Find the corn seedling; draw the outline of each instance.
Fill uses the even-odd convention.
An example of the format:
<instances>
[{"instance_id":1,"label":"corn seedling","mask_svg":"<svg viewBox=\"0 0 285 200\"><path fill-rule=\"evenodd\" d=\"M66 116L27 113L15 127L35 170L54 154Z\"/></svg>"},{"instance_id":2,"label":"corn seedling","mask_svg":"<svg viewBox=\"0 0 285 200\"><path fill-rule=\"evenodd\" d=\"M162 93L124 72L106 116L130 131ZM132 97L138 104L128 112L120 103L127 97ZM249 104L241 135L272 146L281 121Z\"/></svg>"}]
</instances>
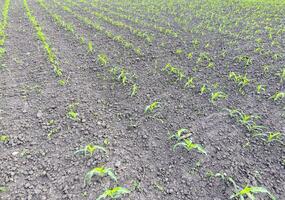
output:
<instances>
[{"instance_id":1,"label":"corn seedling","mask_svg":"<svg viewBox=\"0 0 285 200\"><path fill-rule=\"evenodd\" d=\"M285 98L285 92L277 91L274 95L269 98L272 99L275 101L277 101L281 99Z\"/></svg>"},{"instance_id":2,"label":"corn seedling","mask_svg":"<svg viewBox=\"0 0 285 200\"><path fill-rule=\"evenodd\" d=\"M59 85L63 86L66 85L67 81L63 79L62 79L58 81Z\"/></svg>"},{"instance_id":3,"label":"corn seedling","mask_svg":"<svg viewBox=\"0 0 285 200\"><path fill-rule=\"evenodd\" d=\"M217 177L221 179L227 184L231 184L233 185L235 190L239 189L238 188L237 184L236 183L233 178L229 176L225 173L221 173L223 172L220 173L212 174L212 176Z\"/></svg>"},{"instance_id":4,"label":"corn seedling","mask_svg":"<svg viewBox=\"0 0 285 200\"><path fill-rule=\"evenodd\" d=\"M75 152L75 154L83 155L85 157L89 157L93 156L96 151L99 150L103 151L105 153L108 151L103 147L98 145L94 145L90 143L91 144L86 145L85 147L80 149Z\"/></svg>"},{"instance_id":5,"label":"corn seedling","mask_svg":"<svg viewBox=\"0 0 285 200\"><path fill-rule=\"evenodd\" d=\"M101 194L96 200L100 200L110 197L108 198L115 199L120 198L125 195L129 193L131 193L129 192L131 191L126 188L122 187L114 187L116 188L108 189Z\"/></svg>"},{"instance_id":6,"label":"corn seedling","mask_svg":"<svg viewBox=\"0 0 285 200\"><path fill-rule=\"evenodd\" d=\"M52 128L48 133L47 137L48 137L49 140L52 139L52 138L55 134L59 132L59 128Z\"/></svg>"},{"instance_id":7,"label":"corn seedling","mask_svg":"<svg viewBox=\"0 0 285 200\"><path fill-rule=\"evenodd\" d=\"M131 95L132 97L137 95L138 92L138 88L137 84L133 84L131 88Z\"/></svg>"},{"instance_id":8,"label":"corn seedling","mask_svg":"<svg viewBox=\"0 0 285 200\"><path fill-rule=\"evenodd\" d=\"M272 132L268 132L266 135L266 141L269 143L276 141L282 143L281 139L282 137L282 133L278 131L274 131Z\"/></svg>"},{"instance_id":9,"label":"corn seedling","mask_svg":"<svg viewBox=\"0 0 285 200\"><path fill-rule=\"evenodd\" d=\"M200 95L202 95L207 92L207 88L205 84L203 84L200 89Z\"/></svg>"},{"instance_id":10,"label":"corn seedling","mask_svg":"<svg viewBox=\"0 0 285 200\"><path fill-rule=\"evenodd\" d=\"M239 87L239 91L242 92L243 88L249 84L250 82L251 81L247 78L247 74L243 75L240 75L234 72L230 72L229 75L229 79L234 81Z\"/></svg>"},{"instance_id":11,"label":"corn seedling","mask_svg":"<svg viewBox=\"0 0 285 200\"><path fill-rule=\"evenodd\" d=\"M194 79L193 77L189 77L187 80L186 84L183 86L186 88L190 88L188 87L192 88L195 88Z\"/></svg>"},{"instance_id":12,"label":"corn seedling","mask_svg":"<svg viewBox=\"0 0 285 200\"><path fill-rule=\"evenodd\" d=\"M118 78L118 79L123 85L127 85L126 84L128 80L127 77L127 73L125 69L123 67L120 71Z\"/></svg>"},{"instance_id":13,"label":"corn seedling","mask_svg":"<svg viewBox=\"0 0 285 200\"><path fill-rule=\"evenodd\" d=\"M241 111L236 109L226 109L229 113L230 116L236 119L236 121L240 123L247 128L248 131L254 135L252 136L258 136L262 135L264 130L266 127L262 125L258 125L256 121L260 119L260 117L256 115L245 114Z\"/></svg>"},{"instance_id":14,"label":"corn seedling","mask_svg":"<svg viewBox=\"0 0 285 200\"><path fill-rule=\"evenodd\" d=\"M173 146L173 150L175 150L178 146L182 146L189 151L192 151L190 150L196 149L199 153L206 154L207 154L204 148L199 144L193 143L191 139L187 138L188 139L185 139L181 142L178 143Z\"/></svg>"},{"instance_id":15,"label":"corn seedling","mask_svg":"<svg viewBox=\"0 0 285 200\"><path fill-rule=\"evenodd\" d=\"M185 79L185 75L184 72L180 69L168 63L165 67L163 67L162 71L166 71L167 73L171 75L175 75L177 79L181 81L184 77Z\"/></svg>"},{"instance_id":16,"label":"corn seedling","mask_svg":"<svg viewBox=\"0 0 285 200\"><path fill-rule=\"evenodd\" d=\"M69 104L67 116L71 119L75 121L79 120L78 119L78 114L76 110L76 108L78 104L71 104L70 106Z\"/></svg>"},{"instance_id":17,"label":"corn seedling","mask_svg":"<svg viewBox=\"0 0 285 200\"><path fill-rule=\"evenodd\" d=\"M211 93L211 102L215 104L216 101L220 99L227 99L228 95L226 93L218 91L219 92L215 92Z\"/></svg>"},{"instance_id":18,"label":"corn seedling","mask_svg":"<svg viewBox=\"0 0 285 200\"><path fill-rule=\"evenodd\" d=\"M98 57L98 61L101 66L103 66L107 65L108 61L108 58L106 54L99 54Z\"/></svg>"},{"instance_id":19,"label":"corn seedling","mask_svg":"<svg viewBox=\"0 0 285 200\"><path fill-rule=\"evenodd\" d=\"M264 85L258 84L256 89L258 94L259 94L266 91L266 85Z\"/></svg>"},{"instance_id":20,"label":"corn seedling","mask_svg":"<svg viewBox=\"0 0 285 200\"><path fill-rule=\"evenodd\" d=\"M189 60L193 58L193 53L189 53L188 52L187 57Z\"/></svg>"},{"instance_id":21,"label":"corn seedling","mask_svg":"<svg viewBox=\"0 0 285 200\"><path fill-rule=\"evenodd\" d=\"M191 134L188 129L182 128L180 129L170 136L169 139L175 138L175 139L179 140L184 139L190 136Z\"/></svg>"},{"instance_id":22,"label":"corn seedling","mask_svg":"<svg viewBox=\"0 0 285 200\"><path fill-rule=\"evenodd\" d=\"M3 192L7 192L7 188L2 186L0 186L0 193Z\"/></svg>"},{"instance_id":23,"label":"corn seedling","mask_svg":"<svg viewBox=\"0 0 285 200\"><path fill-rule=\"evenodd\" d=\"M93 51L93 45L92 41L88 41L88 53L92 53Z\"/></svg>"},{"instance_id":24,"label":"corn seedling","mask_svg":"<svg viewBox=\"0 0 285 200\"><path fill-rule=\"evenodd\" d=\"M276 199L267 189L263 187L259 187L251 186L246 185L245 187L240 190L236 191L233 195L230 196L230 199L239 198L237 199L244 200L246 196L247 197L252 200L256 200L255 195L259 193L265 193L269 196L271 200L276 200Z\"/></svg>"},{"instance_id":25,"label":"corn seedling","mask_svg":"<svg viewBox=\"0 0 285 200\"><path fill-rule=\"evenodd\" d=\"M161 102L156 101L147 106L146 107L144 111L144 113L151 113L156 109L159 107L160 103Z\"/></svg>"},{"instance_id":26,"label":"corn seedling","mask_svg":"<svg viewBox=\"0 0 285 200\"><path fill-rule=\"evenodd\" d=\"M177 49L175 52L175 54L179 55L183 53L183 50L181 49Z\"/></svg>"},{"instance_id":27,"label":"corn seedling","mask_svg":"<svg viewBox=\"0 0 285 200\"><path fill-rule=\"evenodd\" d=\"M86 185L90 184L93 176L95 176L95 175L100 177L109 176L112 180L117 181L117 179L116 175L115 175L113 170L110 168L101 167L97 167L90 170L90 171L86 173L84 180L85 185Z\"/></svg>"},{"instance_id":28,"label":"corn seedling","mask_svg":"<svg viewBox=\"0 0 285 200\"><path fill-rule=\"evenodd\" d=\"M0 142L5 142L9 141L9 136L7 135L0 135Z\"/></svg>"},{"instance_id":29,"label":"corn seedling","mask_svg":"<svg viewBox=\"0 0 285 200\"><path fill-rule=\"evenodd\" d=\"M235 59L237 59L239 63L241 63L245 65L245 67L247 67L252 64L252 59L248 56L239 56Z\"/></svg>"}]
</instances>

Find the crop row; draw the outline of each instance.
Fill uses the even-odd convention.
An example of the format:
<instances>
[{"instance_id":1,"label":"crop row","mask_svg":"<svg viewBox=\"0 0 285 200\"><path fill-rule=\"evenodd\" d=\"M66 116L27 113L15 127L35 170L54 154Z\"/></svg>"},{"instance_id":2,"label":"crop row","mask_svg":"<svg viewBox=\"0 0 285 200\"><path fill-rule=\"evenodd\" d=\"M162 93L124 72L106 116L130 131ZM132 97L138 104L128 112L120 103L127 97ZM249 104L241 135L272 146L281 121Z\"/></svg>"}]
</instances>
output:
<instances>
[{"instance_id":1,"label":"crop row","mask_svg":"<svg viewBox=\"0 0 285 200\"><path fill-rule=\"evenodd\" d=\"M4 45L5 41L7 36L6 36L5 32L8 22L8 14L9 10L10 0L5 0L4 6L2 10L2 20L0 22L0 62L1 60L1 59L5 53L6 51Z\"/></svg>"}]
</instances>

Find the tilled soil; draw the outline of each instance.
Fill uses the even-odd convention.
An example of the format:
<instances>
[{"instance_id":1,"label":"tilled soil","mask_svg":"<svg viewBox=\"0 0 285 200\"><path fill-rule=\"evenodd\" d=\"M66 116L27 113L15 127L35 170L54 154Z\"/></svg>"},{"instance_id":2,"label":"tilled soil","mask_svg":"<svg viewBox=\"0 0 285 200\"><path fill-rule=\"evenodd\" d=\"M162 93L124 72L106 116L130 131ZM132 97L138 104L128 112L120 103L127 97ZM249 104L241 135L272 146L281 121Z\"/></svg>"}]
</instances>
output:
<instances>
[{"instance_id":1,"label":"tilled soil","mask_svg":"<svg viewBox=\"0 0 285 200\"><path fill-rule=\"evenodd\" d=\"M241 97L233 92L231 100L214 105L196 90L187 90L159 70L170 60L183 65L187 62L173 54L172 50L180 46L180 42L159 34L157 43L152 46L138 39L127 31L102 23L105 27L124 35L135 44L141 44L144 54L140 57L84 24L55 6L54 12L61 14L64 20L72 22L80 34L88 36L92 41L96 52L87 54L86 46L80 44L72 35L56 25L50 16L35 1L28 1L30 7L36 17L60 61L60 65L68 78L68 83L65 87L59 85L36 34L25 13L22 0L11 1L7 32L8 38L6 44L7 53L2 61L5 67L0 73L0 134L7 134L10 138L8 142L0 143L0 186L6 186L9 191L0 193L0 199L6 200L31 199L35 200L96 199L105 189L119 185L129 188L133 192L121 199L142 200L228 200L234 189L218 178L208 178L209 172L223 172L233 177L239 185L245 184L265 186L279 199L285 199L285 190L284 151L284 144L268 144L255 138L248 137L247 131L230 118L223 108L234 105L251 112L264 113L264 123L272 128L284 131L285 120L281 117L282 105L271 103L268 98L258 99L250 95ZM95 57L102 52L106 53L110 59L110 65L124 66L135 75L139 90L137 97L131 97L129 88L123 86L111 78L109 72L100 67ZM181 128L189 128L193 134L193 140L206 148L207 156L180 148L173 150L174 141L169 140L169 134ZM89 186L84 185L84 174L93 167L102 165L113 168L118 176L118 182L115 183L107 178L94 178ZM108 155L97 153L92 157L86 158L73 154L76 150L91 142L102 145L104 141L108 151ZM67 117L68 107L72 104L78 105L79 120L73 121ZM144 108L156 99L160 102L160 108L153 114L145 115ZM172 48L157 47L164 40ZM51 131L55 132L49 140L48 135ZM232 91L234 86L228 86L228 92ZM208 76L201 73L201 79ZM82 11L82 15L92 17ZM214 82L215 77L209 74ZM261 195L259 199L267 199ZM48 123L53 120L53 124Z\"/></svg>"}]
</instances>

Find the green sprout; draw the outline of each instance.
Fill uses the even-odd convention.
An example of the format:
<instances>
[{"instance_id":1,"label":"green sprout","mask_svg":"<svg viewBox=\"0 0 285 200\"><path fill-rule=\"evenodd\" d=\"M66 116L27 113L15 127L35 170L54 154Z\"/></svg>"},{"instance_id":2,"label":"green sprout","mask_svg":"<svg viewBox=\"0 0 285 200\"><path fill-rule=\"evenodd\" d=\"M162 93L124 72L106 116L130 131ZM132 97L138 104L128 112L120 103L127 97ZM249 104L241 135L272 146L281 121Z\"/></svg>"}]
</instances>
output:
<instances>
[{"instance_id":1,"label":"green sprout","mask_svg":"<svg viewBox=\"0 0 285 200\"><path fill-rule=\"evenodd\" d=\"M7 135L0 135L0 142L5 142L9 141L9 136Z\"/></svg>"},{"instance_id":2,"label":"green sprout","mask_svg":"<svg viewBox=\"0 0 285 200\"><path fill-rule=\"evenodd\" d=\"M98 56L98 60L99 64L103 66L107 65L108 61L108 58L106 54L99 54Z\"/></svg>"},{"instance_id":3,"label":"green sprout","mask_svg":"<svg viewBox=\"0 0 285 200\"><path fill-rule=\"evenodd\" d=\"M276 200L276 199L267 189L263 187L259 187L251 186L246 185L245 187L240 190L236 191L233 195L230 196L230 199L237 198L241 199L239 200L244 200L246 196L247 197L252 200L255 200L255 194L262 193L266 193L272 200Z\"/></svg>"},{"instance_id":4,"label":"green sprout","mask_svg":"<svg viewBox=\"0 0 285 200\"><path fill-rule=\"evenodd\" d=\"M116 188L108 189L101 194L96 200L99 200L104 199L108 197L112 198L110 199L115 199L120 198L124 195L130 193L130 192L127 188L121 187L114 187Z\"/></svg>"},{"instance_id":5,"label":"green sprout","mask_svg":"<svg viewBox=\"0 0 285 200\"><path fill-rule=\"evenodd\" d=\"M76 112L76 108L78 104L76 103L69 105L68 110L67 116L71 119L75 121L79 120L78 119L78 115L79 115L77 111Z\"/></svg>"},{"instance_id":6,"label":"green sprout","mask_svg":"<svg viewBox=\"0 0 285 200\"><path fill-rule=\"evenodd\" d=\"M88 53L92 53L93 51L93 46L92 41L89 41L88 44Z\"/></svg>"},{"instance_id":7,"label":"green sprout","mask_svg":"<svg viewBox=\"0 0 285 200\"><path fill-rule=\"evenodd\" d=\"M229 75L229 79L234 81L239 87L239 91L242 92L243 88L249 84L250 82L251 81L247 78L247 74L243 75L240 75L234 72L230 72Z\"/></svg>"},{"instance_id":8,"label":"green sprout","mask_svg":"<svg viewBox=\"0 0 285 200\"><path fill-rule=\"evenodd\" d=\"M155 101L154 102L147 106L146 107L144 111L145 113L149 113L147 112L151 113L156 109L159 107L160 103L161 102Z\"/></svg>"},{"instance_id":9,"label":"green sprout","mask_svg":"<svg viewBox=\"0 0 285 200\"><path fill-rule=\"evenodd\" d=\"M267 137L266 141L269 143L273 142L274 141L280 142L282 143L281 141L282 133L278 131L271 131L273 132L269 132L267 133Z\"/></svg>"},{"instance_id":10,"label":"green sprout","mask_svg":"<svg viewBox=\"0 0 285 200\"><path fill-rule=\"evenodd\" d=\"M207 92L207 88L205 84L203 84L200 89L200 95L202 95Z\"/></svg>"},{"instance_id":11,"label":"green sprout","mask_svg":"<svg viewBox=\"0 0 285 200\"><path fill-rule=\"evenodd\" d=\"M60 86L64 86L67 82L66 80L62 79L58 81L58 82Z\"/></svg>"},{"instance_id":12,"label":"green sprout","mask_svg":"<svg viewBox=\"0 0 285 200\"><path fill-rule=\"evenodd\" d=\"M182 146L189 151L194 150L192 149L196 149L199 153L206 154L207 154L204 148L199 144L194 143L190 140L192 139L186 138L188 139L185 139L181 142L178 143L173 146L173 150L175 150L178 146Z\"/></svg>"},{"instance_id":13,"label":"green sprout","mask_svg":"<svg viewBox=\"0 0 285 200\"><path fill-rule=\"evenodd\" d=\"M240 123L247 128L247 130L251 133L253 133L253 136L258 136L263 135L263 132L266 127L262 125L258 125L257 122L258 119L260 119L260 116L254 115L246 114L241 111L237 109L226 109L229 113L230 116L236 119L236 121Z\"/></svg>"},{"instance_id":14,"label":"green sprout","mask_svg":"<svg viewBox=\"0 0 285 200\"><path fill-rule=\"evenodd\" d=\"M3 192L7 192L7 188L3 186L0 186L0 193Z\"/></svg>"},{"instance_id":15,"label":"green sprout","mask_svg":"<svg viewBox=\"0 0 285 200\"><path fill-rule=\"evenodd\" d=\"M219 92L215 92L211 93L211 102L214 103L218 100L221 99L226 99L228 96L226 93L218 91Z\"/></svg>"},{"instance_id":16,"label":"green sprout","mask_svg":"<svg viewBox=\"0 0 285 200\"><path fill-rule=\"evenodd\" d=\"M184 72L180 69L174 66L173 66L169 63L164 66L166 67L163 67L162 71L165 71L169 73L167 74L171 74L176 76L178 80L182 81L181 80L186 77L185 76Z\"/></svg>"},{"instance_id":17,"label":"green sprout","mask_svg":"<svg viewBox=\"0 0 285 200\"><path fill-rule=\"evenodd\" d=\"M213 174L210 176L218 177L222 179L225 183L229 183L233 185L236 191L238 187L236 183L233 178L229 176L225 173L220 172L220 173Z\"/></svg>"},{"instance_id":18,"label":"green sprout","mask_svg":"<svg viewBox=\"0 0 285 200\"><path fill-rule=\"evenodd\" d=\"M277 101L284 98L285 96L285 92L283 92L277 91L274 95L269 98L272 99L275 101Z\"/></svg>"},{"instance_id":19,"label":"green sprout","mask_svg":"<svg viewBox=\"0 0 285 200\"><path fill-rule=\"evenodd\" d=\"M131 94L132 98L134 95L135 97L138 92L138 88L137 84L133 84L131 88Z\"/></svg>"},{"instance_id":20,"label":"green sprout","mask_svg":"<svg viewBox=\"0 0 285 200\"><path fill-rule=\"evenodd\" d=\"M178 140L180 140L187 137L191 135L189 132L189 130L185 128L182 128L180 129L170 136L169 139L176 138Z\"/></svg>"},{"instance_id":21,"label":"green sprout","mask_svg":"<svg viewBox=\"0 0 285 200\"><path fill-rule=\"evenodd\" d=\"M230 197L230 199L234 199L245 200L245 196L246 197L252 200L255 200L255 194L261 193L265 193L269 195L269 196L272 200L276 200L276 199L266 188L262 187L249 186L247 185L244 187L239 187L233 179L224 173L218 173L214 175L214 177L218 177L220 178L227 183L229 183L233 185L235 192ZM213 176L213 173L211 173L211 176Z\"/></svg>"},{"instance_id":22,"label":"green sprout","mask_svg":"<svg viewBox=\"0 0 285 200\"><path fill-rule=\"evenodd\" d=\"M85 157L89 156L90 157L94 155L95 151L100 150L104 152L105 153L108 151L103 147L98 145L94 145L91 143L89 144L88 144L83 148L80 149L75 152L75 154L84 155Z\"/></svg>"},{"instance_id":23,"label":"green sprout","mask_svg":"<svg viewBox=\"0 0 285 200\"><path fill-rule=\"evenodd\" d=\"M124 86L126 84L128 79L127 78L127 74L125 69L123 67L120 71L120 73L118 77L118 80L121 81L121 82Z\"/></svg>"},{"instance_id":24,"label":"green sprout","mask_svg":"<svg viewBox=\"0 0 285 200\"><path fill-rule=\"evenodd\" d=\"M115 174L111 168L99 167L97 167L90 170L90 171L86 173L84 180L85 185L87 185L91 183L91 181L92 177L96 175L101 177L108 176L112 179L112 180L117 181L117 178Z\"/></svg>"},{"instance_id":25,"label":"green sprout","mask_svg":"<svg viewBox=\"0 0 285 200\"><path fill-rule=\"evenodd\" d=\"M246 67L252 64L252 59L248 56L238 56L236 59L239 61L237 62L243 63L245 66Z\"/></svg>"},{"instance_id":26,"label":"green sprout","mask_svg":"<svg viewBox=\"0 0 285 200\"><path fill-rule=\"evenodd\" d=\"M193 58L193 53L189 53L188 52L187 57L189 60Z\"/></svg>"},{"instance_id":27,"label":"green sprout","mask_svg":"<svg viewBox=\"0 0 285 200\"><path fill-rule=\"evenodd\" d=\"M195 88L194 79L193 77L189 77L185 85L184 86L185 88L192 87L190 88Z\"/></svg>"},{"instance_id":28,"label":"green sprout","mask_svg":"<svg viewBox=\"0 0 285 200\"><path fill-rule=\"evenodd\" d=\"M183 53L183 50L181 49L177 49L175 52L175 54L179 55Z\"/></svg>"},{"instance_id":29,"label":"green sprout","mask_svg":"<svg viewBox=\"0 0 285 200\"><path fill-rule=\"evenodd\" d=\"M59 128L55 128L51 129L48 133L48 136L47 134L48 139L51 139L53 135L59 132Z\"/></svg>"},{"instance_id":30,"label":"green sprout","mask_svg":"<svg viewBox=\"0 0 285 200\"><path fill-rule=\"evenodd\" d=\"M257 88L257 93L259 94L266 91L266 85L264 85L258 84L256 90Z\"/></svg>"}]
</instances>

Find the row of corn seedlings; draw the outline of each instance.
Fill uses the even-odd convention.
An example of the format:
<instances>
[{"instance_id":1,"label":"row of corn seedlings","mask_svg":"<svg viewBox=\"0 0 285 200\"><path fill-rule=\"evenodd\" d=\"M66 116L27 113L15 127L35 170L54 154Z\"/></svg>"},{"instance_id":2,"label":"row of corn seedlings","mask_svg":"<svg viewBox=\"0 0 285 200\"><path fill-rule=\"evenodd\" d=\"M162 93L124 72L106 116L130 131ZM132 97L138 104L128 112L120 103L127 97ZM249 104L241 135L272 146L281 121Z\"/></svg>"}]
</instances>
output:
<instances>
[{"instance_id":1,"label":"row of corn seedlings","mask_svg":"<svg viewBox=\"0 0 285 200\"><path fill-rule=\"evenodd\" d=\"M115 172L112 168L110 168L103 166L96 166L91 169L85 174L84 179L84 183L85 187L91 184L92 180L92 178L96 176L102 178L107 177L117 185L117 186L111 188L107 188L96 200L98 200L110 198L115 199L120 198L127 194L131 192L130 190L125 187L119 186L118 185L118 178ZM93 143L89 143L75 152L76 155L82 156L87 159L92 157L97 151L106 154L108 153L107 149L103 146L99 145L94 145Z\"/></svg>"},{"instance_id":2,"label":"row of corn seedlings","mask_svg":"<svg viewBox=\"0 0 285 200\"><path fill-rule=\"evenodd\" d=\"M62 70L59 66L59 62L49 43L48 42L46 37L42 30L41 26L40 25L33 14L28 5L27 0L23 0L25 11L26 9L26 13L29 20L33 26L37 33L38 38L41 42L45 51L46 51L48 58L48 59L52 66L54 72L57 77L61 77L63 75Z\"/></svg>"},{"instance_id":3,"label":"row of corn seedlings","mask_svg":"<svg viewBox=\"0 0 285 200\"><path fill-rule=\"evenodd\" d=\"M1 60L1 59L5 53L6 51L4 46L5 42L7 35L6 37L5 31L8 24L8 16L9 10L10 0L5 0L4 5L2 11L2 18L0 22L0 62Z\"/></svg>"},{"instance_id":4,"label":"row of corn seedlings","mask_svg":"<svg viewBox=\"0 0 285 200\"><path fill-rule=\"evenodd\" d=\"M73 1L67 0L63 0L66 2L70 5L77 7L83 10L87 13L89 13L95 16L96 18L106 22L112 25L120 28L124 28L128 30L133 34L139 38L141 38L145 40L150 43L154 40L154 36L151 34L145 31L142 31L127 24L121 21L116 20L101 13L93 10L86 6L83 6Z\"/></svg>"},{"instance_id":5,"label":"row of corn seedlings","mask_svg":"<svg viewBox=\"0 0 285 200\"><path fill-rule=\"evenodd\" d=\"M97 31L102 33L114 41L122 45L124 48L133 50L135 54L139 55L143 54L142 53L141 49L130 42L123 37L124 36L114 34L113 32L106 29L102 27L100 23L96 22L96 23L94 22L89 18L81 15L70 8L70 6L67 6L60 2L56 0L53 1L53 2L60 7L60 8L74 16L76 18Z\"/></svg>"},{"instance_id":6,"label":"row of corn seedlings","mask_svg":"<svg viewBox=\"0 0 285 200\"><path fill-rule=\"evenodd\" d=\"M109 4L105 5L104 2L100 2L100 4L97 3L99 2L89 2L86 0L80 0L80 2L92 7L95 8L101 12L99 13L103 13L103 12L114 17L124 19L122 20L126 19L131 22L138 25L152 29L156 30L166 35L176 37L179 35L175 31L169 28L166 28L155 23L151 23L144 20L142 20L146 18L144 17L138 17L136 12L135 16L134 14L124 13L106 8L107 5L109 5ZM119 7L114 7L117 9L119 9ZM126 11L125 10L121 8L122 11Z\"/></svg>"}]
</instances>

